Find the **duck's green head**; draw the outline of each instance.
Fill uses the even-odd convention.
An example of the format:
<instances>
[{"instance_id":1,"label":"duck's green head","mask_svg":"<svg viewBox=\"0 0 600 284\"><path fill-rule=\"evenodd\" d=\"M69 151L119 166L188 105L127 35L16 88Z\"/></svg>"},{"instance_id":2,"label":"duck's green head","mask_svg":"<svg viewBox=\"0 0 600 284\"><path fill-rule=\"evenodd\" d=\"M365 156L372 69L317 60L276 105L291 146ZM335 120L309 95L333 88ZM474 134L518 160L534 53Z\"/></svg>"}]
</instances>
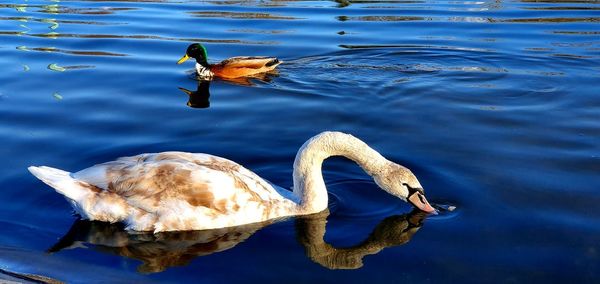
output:
<instances>
[{"instance_id":1,"label":"duck's green head","mask_svg":"<svg viewBox=\"0 0 600 284\"><path fill-rule=\"evenodd\" d=\"M198 43L194 43L190 45L189 45L184 56L180 58L177 64L180 64L186 61L190 58L192 58L196 59L196 62L200 64L205 66L208 65L207 60L207 52L205 47Z\"/></svg>"}]
</instances>

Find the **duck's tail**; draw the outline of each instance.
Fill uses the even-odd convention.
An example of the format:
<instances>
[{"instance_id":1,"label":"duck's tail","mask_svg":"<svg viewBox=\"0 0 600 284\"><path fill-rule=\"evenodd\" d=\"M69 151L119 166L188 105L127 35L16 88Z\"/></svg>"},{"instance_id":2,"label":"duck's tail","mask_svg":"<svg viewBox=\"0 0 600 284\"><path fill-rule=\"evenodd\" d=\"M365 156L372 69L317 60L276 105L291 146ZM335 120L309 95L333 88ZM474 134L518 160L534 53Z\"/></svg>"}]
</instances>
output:
<instances>
[{"instance_id":1,"label":"duck's tail","mask_svg":"<svg viewBox=\"0 0 600 284\"><path fill-rule=\"evenodd\" d=\"M59 193L63 195L67 198L78 203L89 197L90 194L93 194L93 186L73 178L70 172L64 171L59 169L43 166L37 167L35 166L31 166L27 168L34 176L53 188Z\"/></svg>"}]
</instances>

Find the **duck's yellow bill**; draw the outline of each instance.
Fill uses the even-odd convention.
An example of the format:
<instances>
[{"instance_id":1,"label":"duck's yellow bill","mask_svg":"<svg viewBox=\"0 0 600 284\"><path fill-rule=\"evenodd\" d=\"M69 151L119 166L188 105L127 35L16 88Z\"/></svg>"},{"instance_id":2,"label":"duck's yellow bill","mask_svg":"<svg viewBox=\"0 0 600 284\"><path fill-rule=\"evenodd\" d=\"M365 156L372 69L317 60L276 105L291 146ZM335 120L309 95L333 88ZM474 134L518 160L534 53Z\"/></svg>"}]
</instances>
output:
<instances>
[{"instance_id":1,"label":"duck's yellow bill","mask_svg":"<svg viewBox=\"0 0 600 284\"><path fill-rule=\"evenodd\" d=\"M181 87L178 87L179 91L180 90L189 96L190 95L192 94L192 91L189 90Z\"/></svg>"},{"instance_id":2,"label":"duck's yellow bill","mask_svg":"<svg viewBox=\"0 0 600 284\"><path fill-rule=\"evenodd\" d=\"M180 64L186 61L190 58L186 53L185 55L178 60L177 64Z\"/></svg>"}]
</instances>

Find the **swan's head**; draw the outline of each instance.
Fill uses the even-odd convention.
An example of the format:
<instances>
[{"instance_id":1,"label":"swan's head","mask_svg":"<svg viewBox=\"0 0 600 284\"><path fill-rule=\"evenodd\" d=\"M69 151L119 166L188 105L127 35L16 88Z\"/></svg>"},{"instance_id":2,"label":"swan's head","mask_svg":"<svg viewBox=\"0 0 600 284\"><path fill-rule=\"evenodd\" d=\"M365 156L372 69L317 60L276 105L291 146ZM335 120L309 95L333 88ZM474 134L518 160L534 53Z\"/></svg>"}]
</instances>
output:
<instances>
[{"instance_id":1,"label":"swan's head","mask_svg":"<svg viewBox=\"0 0 600 284\"><path fill-rule=\"evenodd\" d=\"M393 163L389 163L388 170L374 176L376 183L383 189L389 193L401 199L410 203L417 208L428 213L436 213L436 210L430 205L425 197L424 190L417 178L410 170L400 165Z\"/></svg>"}]
</instances>

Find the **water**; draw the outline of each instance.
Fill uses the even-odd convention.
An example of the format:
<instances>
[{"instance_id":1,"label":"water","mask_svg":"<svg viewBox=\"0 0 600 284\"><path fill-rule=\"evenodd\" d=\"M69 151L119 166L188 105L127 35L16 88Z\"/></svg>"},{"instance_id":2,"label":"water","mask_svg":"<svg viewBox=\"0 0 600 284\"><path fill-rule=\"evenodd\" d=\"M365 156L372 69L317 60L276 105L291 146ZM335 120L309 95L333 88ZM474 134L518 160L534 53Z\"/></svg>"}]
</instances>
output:
<instances>
[{"instance_id":1,"label":"water","mask_svg":"<svg viewBox=\"0 0 600 284\"><path fill-rule=\"evenodd\" d=\"M0 142L0 227L0 279L12 279L11 273L35 274L69 282L281 282L427 282L431 283L532 282L600 282L600 191L600 101L597 96L600 76L600 4L590 1L140 1L29 1L0 2ZM153 235L125 235L119 226L77 222L65 200L26 171L28 165L48 165L72 171L127 155L170 150L211 153L237 161L274 183L289 188L295 151L306 139L323 130L345 131L357 135L387 157L414 170L432 203L457 206L455 211L424 217L380 190L355 164L337 157L324 163L325 178L331 193L331 212L311 219L289 219L272 225L243 227L233 231ZM263 81L229 82L218 80L199 86L191 74L193 64L175 65L189 43L202 41L212 62L239 55L270 55L284 60L277 74ZM193 92L191 99L179 87Z\"/></svg>"}]
</instances>

